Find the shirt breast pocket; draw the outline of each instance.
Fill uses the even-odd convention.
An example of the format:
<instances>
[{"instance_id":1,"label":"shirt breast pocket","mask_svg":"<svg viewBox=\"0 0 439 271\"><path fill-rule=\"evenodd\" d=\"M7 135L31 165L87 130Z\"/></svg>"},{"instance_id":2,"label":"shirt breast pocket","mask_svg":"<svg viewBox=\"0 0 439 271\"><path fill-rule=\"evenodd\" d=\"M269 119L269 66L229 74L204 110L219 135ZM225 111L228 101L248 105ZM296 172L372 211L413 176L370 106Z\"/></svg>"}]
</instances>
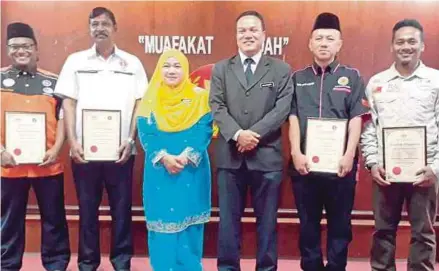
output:
<instances>
[{"instance_id":1,"label":"shirt breast pocket","mask_svg":"<svg viewBox=\"0 0 439 271\"><path fill-rule=\"evenodd\" d=\"M398 110L397 106L398 102L397 103L398 98L397 94L379 93L381 94L375 94L374 99L375 104L378 114L383 115L387 115L393 112L397 114Z\"/></svg>"},{"instance_id":2,"label":"shirt breast pocket","mask_svg":"<svg viewBox=\"0 0 439 271\"><path fill-rule=\"evenodd\" d=\"M81 93L82 91L89 92L94 92L98 88L100 84L99 83L101 80L100 71L99 71L80 70L76 72L77 77L78 89L79 89Z\"/></svg>"},{"instance_id":3,"label":"shirt breast pocket","mask_svg":"<svg viewBox=\"0 0 439 271\"><path fill-rule=\"evenodd\" d=\"M318 111L320 104L320 96L319 92L316 88L316 87L312 85L304 86L297 86L297 84L295 90L298 108L302 110L303 112L307 112L311 109L311 112L317 112L318 115Z\"/></svg>"},{"instance_id":4,"label":"shirt breast pocket","mask_svg":"<svg viewBox=\"0 0 439 271\"><path fill-rule=\"evenodd\" d=\"M327 96L328 96L330 101L335 105L336 105L340 108L345 108L343 107L347 106L347 100L350 94L350 92L337 90L333 90L329 92L327 92Z\"/></svg>"},{"instance_id":5,"label":"shirt breast pocket","mask_svg":"<svg viewBox=\"0 0 439 271\"><path fill-rule=\"evenodd\" d=\"M418 89L414 89L413 91L409 91L409 102L418 107L427 108L433 107L437 98L437 90L430 88L420 88Z\"/></svg>"},{"instance_id":6,"label":"shirt breast pocket","mask_svg":"<svg viewBox=\"0 0 439 271\"><path fill-rule=\"evenodd\" d=\"M112 72L112 85L116 87L118 91L122 91L135 94L135 82L136 78L134 73L129 71L121 71L115 70L110 72Z\"/></svg>"}]
</instances>

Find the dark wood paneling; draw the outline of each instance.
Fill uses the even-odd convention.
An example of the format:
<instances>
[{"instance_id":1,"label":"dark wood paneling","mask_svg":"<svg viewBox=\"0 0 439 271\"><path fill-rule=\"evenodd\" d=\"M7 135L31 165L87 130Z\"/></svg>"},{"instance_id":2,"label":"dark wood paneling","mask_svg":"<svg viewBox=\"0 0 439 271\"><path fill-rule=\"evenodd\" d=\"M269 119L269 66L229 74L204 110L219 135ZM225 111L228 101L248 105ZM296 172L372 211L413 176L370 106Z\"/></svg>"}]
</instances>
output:
<instances>
[{"instance_id":1,"label":"dark wood paneling","mask_svg":"<svg viewBox=\"0 0 439 271\"><path fill-rule=\"evenodd\" d=\"M298 242L299 238L299 228L298 219L292 218L279 219L278 226L278 245L280 258L299 258ZM371 235L373 232L373 224L368 220L354 219L353 222L354 227L353 238L349 251L349 257L362 258L368 258L371 244ZM242 258L254 258L256 254L256 225L253 218L245 218L243 221ZM26 243L26 252L40 252L40 237L41 227L38 215L29 215L27 220ZM142 217L140 216L134 219L132 226L134 237L134 251L136 256L144 256L148 254L146 237L145 224ZM215 217L206 227L204 241L204 257L211 258L216 258L217 244L218 217ZM100 220L101 229L100 233L101 253L106 254L110 253L111 222L109 216L101 216ZM406 222L399 229L397 239L398 246L396 252L396 258L406 258L408 254L408 245L410 238L410 230ZM78 246L77 239L79 230L78 215L69 215L68 219L71 244L71 249L73 253L77 253ZM325 221L323 221L322 230L322 249L325 255L326 235L326 228Z\"/></svg>"}]
</instances>

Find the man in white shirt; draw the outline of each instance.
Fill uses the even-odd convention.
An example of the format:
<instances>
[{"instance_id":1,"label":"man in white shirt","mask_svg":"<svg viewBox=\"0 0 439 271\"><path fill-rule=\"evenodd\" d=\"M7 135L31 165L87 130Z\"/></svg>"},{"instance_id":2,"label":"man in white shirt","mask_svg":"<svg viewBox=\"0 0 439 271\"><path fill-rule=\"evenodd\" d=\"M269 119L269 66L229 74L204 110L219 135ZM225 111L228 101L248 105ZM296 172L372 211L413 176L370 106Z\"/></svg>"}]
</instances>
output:
<instances>
[{"instance_id":1,"label":"man in white shirt","mask_svg":"<svg viewBox=\"0 0 439 271\"><path fill-rule=\"evenodd\" d=\"M361 138L361 144L366 167L370 170L373 181L373 204L375 223L375 229L371 252L371 270L395 270L396 236L404 201L407 205L408 217L411 227L411 236L407 270L412 271L434 270L436 259L436 239L434 227L436 216L438 188L439 160L438 136L439 128L439 71L424 65L419 58L424 50L423 28L419 22L415 20L406 19L396 23L393 29L392 48L394 64L388 69L373 76L366 89L366 93L372 118L366 125ZM425 125L426 135L426 166L419 169L417 179L415 176L400 183L391 182L392 176L405 172L398 166L386 168L393 175L385 174L383 157L383 128L398 127L415 127Z\"/></svg>"},{"instance_id":2,"label":"man in white shirt","mask_svg":"<svg viewBox=\"0 0 439 271\"><path fill-rule=\"evenodd\" d=\"M80 271L96 270L100 263L99 231L98 210L101 200L104 185L107 190L112 219L112 244L110 259L115 270L129 270L133 249L131 229L132 179L133 163L134 165L136 123L133 119L138 102L142 98L147 85L147 77L142 64L138 58L116 47L113 39L118 27L114 15L109 9L98 7L91 11L89 18L90 33L95 43L91 49L74 53L68 57L63 67L54 93L64 98L63 106L65 114L67 134L71 149L73 175L76 187L80 210L80 224L78 265ZM121 144L118 151L119 157L118 161L94 162L84 160L82 121L84 109L101 110L119 110L121 115Z\"/></svg>"}]
</instances>

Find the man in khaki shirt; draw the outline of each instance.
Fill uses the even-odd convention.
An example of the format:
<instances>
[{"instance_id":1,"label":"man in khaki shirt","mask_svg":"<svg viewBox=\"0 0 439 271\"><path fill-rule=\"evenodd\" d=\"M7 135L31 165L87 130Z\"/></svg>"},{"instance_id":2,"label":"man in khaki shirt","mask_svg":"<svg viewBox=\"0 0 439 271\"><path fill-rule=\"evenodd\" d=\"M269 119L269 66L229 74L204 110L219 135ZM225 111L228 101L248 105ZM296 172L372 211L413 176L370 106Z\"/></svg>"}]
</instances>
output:
<instances>
[{"instance_id":1,"label":"man in khaki shirt","mask_svg":"<svg viewBox=\"0 0 439 271\"><path fill-rule=\"evenodd\" d=\"M396 234L404 201L406 201L412 235L410 243L410 254L408 258L408 270L434 270L436 243L435 232L433 227L436 217L437 197L438 191L437 176L439 172L438 130L439 114L439 71L425 66L420 59L421 54L424 50L423 29L418 21L405 19L394 25L391 50L393 54L395 63L388 69L375 75L371 78L366 90L372 118L366 126L361 139L362 150L366 166L371 172L373 180L373 205L376 230L373 237L373 243L371 251L371 264L372 270L395 270L395 262ZM397 127L400 126L426 126L427 166L419 169L419 178L405 183L396 183L386 180L383 165L383 146L382 129L386 127Z\"/></svg>"}]
</instances>

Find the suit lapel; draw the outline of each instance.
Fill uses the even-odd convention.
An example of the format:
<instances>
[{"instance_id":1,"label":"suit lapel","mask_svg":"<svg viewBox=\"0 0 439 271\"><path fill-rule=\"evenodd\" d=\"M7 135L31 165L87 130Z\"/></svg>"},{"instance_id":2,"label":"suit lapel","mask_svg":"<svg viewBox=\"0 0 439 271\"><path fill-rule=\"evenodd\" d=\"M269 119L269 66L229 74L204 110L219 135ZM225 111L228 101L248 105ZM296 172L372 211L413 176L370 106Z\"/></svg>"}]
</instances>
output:
<instances>
[{"instance_id":1,"label":"suit lapel","mask_svg":"<svg viewBox=\"0 0 439 271\"><path fill-rule=\"evenodd\" d=\"M254 76L252 78L251 83L246 87L246 91L250 89L261 80L270 69L270 62L269 62L267 57L263 56L262 56L260 60L260 62L256 68ZM245 81L245 77L243 72L244 79Z\"/></svg>"},{"instance_id":2,"label":"suit lapel","mask_svg":"<svg viewBox=\"0 0 439 271\"><path fill-rule=\"evenodd\" d=\"M247 84L243 68L239 55L237 55L231 60L232 68L232 69L243 88L247 88Z\"/></svg>"}]
</instances>

